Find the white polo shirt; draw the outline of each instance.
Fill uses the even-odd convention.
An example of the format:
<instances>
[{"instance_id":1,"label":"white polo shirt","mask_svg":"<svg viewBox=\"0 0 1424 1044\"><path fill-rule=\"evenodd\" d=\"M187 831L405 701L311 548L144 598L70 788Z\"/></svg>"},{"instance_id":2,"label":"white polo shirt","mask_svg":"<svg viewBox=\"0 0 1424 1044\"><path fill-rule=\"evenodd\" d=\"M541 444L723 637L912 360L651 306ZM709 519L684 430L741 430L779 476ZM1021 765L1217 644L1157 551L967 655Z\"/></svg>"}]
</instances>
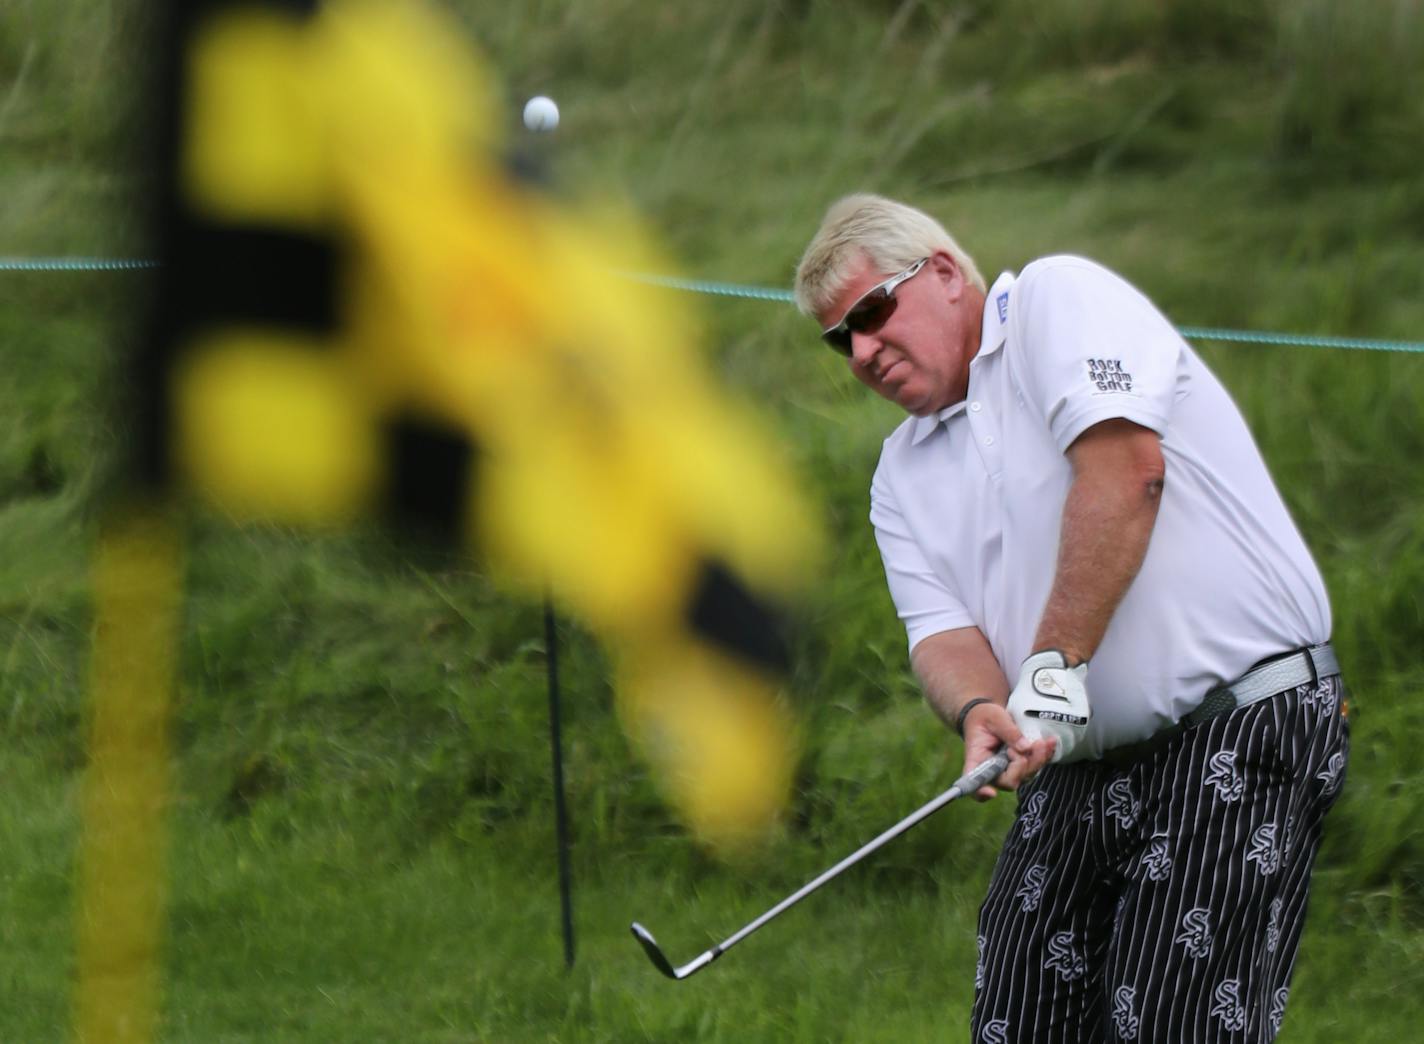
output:
<instances>
[{"instance_id":1,"label":"white polo shirt","mask_svg":"<svg viewBox=\"0 0 1424 1044\"><path fill-rule=\"evenodd\" d=\"M971 363L967 399L930 417L908 419L886 440L871 489L871 517L894 601L912 647L933 633L972 626L982 630L1011 685L1031 647L1054 578L1062 512L1073 473L1064 452L1085 429L1106 419L1125 418L1160 434L1166 467L1164 490L1146 557L1089 665L1088 688L1093 714L1087 741L1092 753L1145 738L1191 711L1213 685L1234 679L1266 656L1329 640L1330 610L1323 582L1267 471L1244 421L1222 386L1148 299L1114 273L1081 257L1051 256L1030 263L1018 278L1003 273L987 294L980 349Z\"/></svg>"}]
</instances>

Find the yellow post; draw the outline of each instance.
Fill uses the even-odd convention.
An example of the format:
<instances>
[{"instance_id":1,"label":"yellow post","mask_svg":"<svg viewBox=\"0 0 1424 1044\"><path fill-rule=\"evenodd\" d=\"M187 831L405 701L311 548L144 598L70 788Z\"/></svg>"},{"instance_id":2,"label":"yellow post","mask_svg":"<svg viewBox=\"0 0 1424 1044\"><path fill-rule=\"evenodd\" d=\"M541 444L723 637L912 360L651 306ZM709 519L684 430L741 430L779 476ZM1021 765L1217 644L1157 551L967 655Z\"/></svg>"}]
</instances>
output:
<instances>
[{"instance_id":1,"label":"yellow post","mask_svg":"<svg viewBox=\"0 0 1424 1044\"><path fill-rule=\"evenodd\" d=\"M99 1044L130 1044L152 1040L159 1010L160 960L166 873L166 823L170 769L168 737L182 583L179 544L173 519L163 509L150 506L114 511L103 526L94 562L95 629L92 652L88 766L84 783L77 928L78 958L74 1027L77 1041Z\"/></svg>"}]
</instances>

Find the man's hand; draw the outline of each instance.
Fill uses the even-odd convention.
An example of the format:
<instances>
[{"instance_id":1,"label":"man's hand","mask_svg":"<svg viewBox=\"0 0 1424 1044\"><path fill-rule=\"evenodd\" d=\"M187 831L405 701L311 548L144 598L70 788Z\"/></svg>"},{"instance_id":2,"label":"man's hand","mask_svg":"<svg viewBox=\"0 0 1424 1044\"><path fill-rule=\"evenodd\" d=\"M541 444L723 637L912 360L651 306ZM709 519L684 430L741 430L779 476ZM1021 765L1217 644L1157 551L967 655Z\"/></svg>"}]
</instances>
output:
<instances>
[{"instance_id":1,"label":"man's hand","mask_svg":"<svg viewBox=\"0 0 1424 1044\"><path fill-rule=\"evenodd\" d=\"M1046 650L1032 655L1024 661L1018 682L1010 695L1007 710L1025 736L1033 740L1049 740L1056 744L1051 758L1054 763L1074 760L1074 752L1086 731L1090 716L1089 704L1084 682L1088 664L1082 663L1070 668L1063 653L1057 650Z\"/></svg>"},{"instance_id":2,"label":"man's hand","mask_svg":"<svg viewBox=\"0 0 1424 1044\"><path fill-rule=\"evenodd\" d=\"M991 785L980 788L974 796L981 801L994 797L997 788L1014 790L1047 764L1053 752L1052 740L1039 739L1036 743L1024 736L1004 705L1009 695L1009 684L985 637L976 627L967 627L933 634L918 642L910 657L930 704L947 726L961 730L965 743L964 773L973 770L1002 746L1010 753L1010 765ZM973 706L961 717L961 711L977 698Z\"/></svg>"},{"instance_id":3,"label":"man's hand","mask_svg":"<svg viewBox=\"0 0 1424 1044\"><path fill-rule=\"evenodd\" d=\"M969 772L991 756L1002 746L1010 753L1009 767L991 785L980 788L973 796L982 802L995 796L997 789L1016 790L1049 762L1053 752L1052 739L1031 740L1023 734L1008 711L998 703L984 702L972 707L963 723L965 747L964 772Z\"/></svg>"}]
</instances>

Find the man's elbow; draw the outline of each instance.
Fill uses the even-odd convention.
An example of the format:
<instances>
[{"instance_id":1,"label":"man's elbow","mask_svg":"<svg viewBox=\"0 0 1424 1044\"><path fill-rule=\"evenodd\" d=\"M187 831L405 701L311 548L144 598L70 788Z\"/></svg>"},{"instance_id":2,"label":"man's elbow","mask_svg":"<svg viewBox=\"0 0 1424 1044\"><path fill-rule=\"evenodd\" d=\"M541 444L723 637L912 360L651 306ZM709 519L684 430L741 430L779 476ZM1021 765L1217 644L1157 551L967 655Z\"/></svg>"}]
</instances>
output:
<instances>
[{"instance_id":1,"label":"man's elbow","mask_svg":"<svg viewBox=\"0 0 1424 1044\"><path fill-rule=\"evenodd\" d=\"M1154 505L1160 501L1164 489L1166 476L1165 459L1161 450L1160 441L1155 438L1144 440L1144 446L1134 454L1132 471L1138 488L1146 501Z\"/></svg>"},{"instance_id":2,"label":"man's elbow","mask_svg":"<svg viewBox=\"0 0 1424 1044\"><path fill-rule=\"evenodd\" d=\"M1129 491L1144 503L1154 505L1159 501L1165 485L1166 469L1160 436L1153 430L1123 419L1112 419L1091 427L1078 438L1069 449L1068 454L1076 479L1083 479L1096 486L1114 487Z\"/></svg>"}]
</instances>

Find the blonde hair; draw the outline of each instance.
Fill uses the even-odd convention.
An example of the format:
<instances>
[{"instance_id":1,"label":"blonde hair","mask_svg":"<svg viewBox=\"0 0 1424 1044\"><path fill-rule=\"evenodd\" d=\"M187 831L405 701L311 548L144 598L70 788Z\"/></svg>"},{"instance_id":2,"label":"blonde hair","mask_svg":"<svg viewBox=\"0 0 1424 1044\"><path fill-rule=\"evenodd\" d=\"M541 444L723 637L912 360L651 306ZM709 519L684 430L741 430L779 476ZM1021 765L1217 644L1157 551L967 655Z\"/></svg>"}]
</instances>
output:
<instances>
[{"instance_id":1,"label":"blonde hair","mask_svg":"<svg viewBox=\"0 0 1424 1044\"><path fill-rule=\"evenodd\" d=\"M976 265L938 221L918 209L878 195L859 193L841 198L830 206L816 235L806 249L798 265L795 280L796 304L802 313L813 317L830 306L861 263L867 260L874 269L891 275L940 250L952 256L967 280L983 292L986 285Z\"/></svg>"}]
</instances>

